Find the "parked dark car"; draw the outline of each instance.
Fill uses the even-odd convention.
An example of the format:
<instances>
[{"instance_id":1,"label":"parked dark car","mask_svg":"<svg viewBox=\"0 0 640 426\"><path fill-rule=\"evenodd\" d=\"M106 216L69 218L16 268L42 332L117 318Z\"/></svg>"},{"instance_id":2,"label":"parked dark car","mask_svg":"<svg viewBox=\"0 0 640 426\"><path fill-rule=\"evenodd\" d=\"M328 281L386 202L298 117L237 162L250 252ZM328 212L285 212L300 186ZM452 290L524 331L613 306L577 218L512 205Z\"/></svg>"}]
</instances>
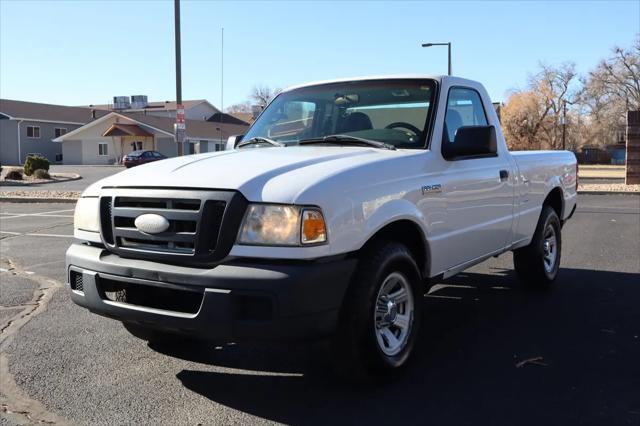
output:
<instances>
[{"instance_id":1,"label":"parked dark car","mask_svg":"<svg viewBox=\"0 0 640 426\"><path fill-rule=\"evenodd\" d=\"M167 157L156 151L140 150L138 151L134 151L128 154L123 157L123 163L127 169L128 168L138 165L156 161L161 160L167 158Z\"/></svg>"}]
</instances>

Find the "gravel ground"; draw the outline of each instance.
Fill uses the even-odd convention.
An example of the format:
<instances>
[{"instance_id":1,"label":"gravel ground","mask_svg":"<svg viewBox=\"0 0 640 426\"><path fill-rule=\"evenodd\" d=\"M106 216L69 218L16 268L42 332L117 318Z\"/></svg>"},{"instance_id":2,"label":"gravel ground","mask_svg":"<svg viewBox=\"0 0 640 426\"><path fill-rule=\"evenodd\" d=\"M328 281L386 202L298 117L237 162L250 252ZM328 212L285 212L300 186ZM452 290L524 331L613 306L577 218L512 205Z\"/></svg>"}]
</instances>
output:
<instances>
[{"instance_id":1,"label":"gravel ground","mask_svg":"<svg viewBox=\"0 0 640 426\"><path fill-rule=\"evenodd\" d=\"M580 191L591 191L614 192L640 192L640 185L627 185L623 183L581 183L578 189Z\"/></svg>"},{"instance_id":2,"label":"gravel ground","mask_svg":"<svg viewBox=\"0 0 640 426\"><path fill-rule=\"evenodd\" d=\"M41 190L36 191L34 190L5 190L0 193L0 200L4 197L19 197L42 198L51 198L72 199L76 199L80 196L81 192L79 191L59 191L55 190L51 191Z\"/></svg>"},{"instance_id":3,"label":"gravel ground","mask_svg":"<svg viewBox=\"0 0 640 426\"><path fill-rule=\"evenodd\" d=\"M21 186L37 184L58 183L64 182L75 179L79 179L80 175L76 173L50 173L51 179L38 179L31 176L23 176L23 180L7 180L3 177L0 181L0 186Z\"/></svg>"}]
</instances>

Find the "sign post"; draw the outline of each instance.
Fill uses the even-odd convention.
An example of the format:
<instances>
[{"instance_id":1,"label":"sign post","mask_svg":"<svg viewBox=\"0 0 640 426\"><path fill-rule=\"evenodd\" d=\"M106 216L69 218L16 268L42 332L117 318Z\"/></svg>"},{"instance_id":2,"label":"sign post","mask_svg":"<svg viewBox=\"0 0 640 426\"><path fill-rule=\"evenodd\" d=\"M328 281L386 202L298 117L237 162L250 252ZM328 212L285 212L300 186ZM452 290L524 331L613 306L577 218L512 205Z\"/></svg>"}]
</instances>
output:
<instances>
[{"instance_id":1,"label":"sign post","mask_svg":"<svg viewBox=\"0 0 640 426\"><path fill-rule=\"evenodd\" d=\"M186 131L186 125L184 107L182 104L178 104L177 107L176 119L175 130L175 139L178 146L178 152L182 155L182 145L185 139Z\"/></svg>"}]
</instances>

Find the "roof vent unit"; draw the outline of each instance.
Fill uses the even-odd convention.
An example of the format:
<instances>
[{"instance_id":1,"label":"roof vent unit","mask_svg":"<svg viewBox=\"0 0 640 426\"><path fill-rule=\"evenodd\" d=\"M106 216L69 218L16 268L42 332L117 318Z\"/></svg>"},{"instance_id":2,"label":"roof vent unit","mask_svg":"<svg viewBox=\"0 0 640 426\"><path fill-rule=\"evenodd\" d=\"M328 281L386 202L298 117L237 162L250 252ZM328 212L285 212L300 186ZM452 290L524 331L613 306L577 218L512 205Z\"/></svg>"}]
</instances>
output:
<instances>
[{"instance_id":1,"label":"roof vent unit","mask_svg":"<svg viewBox=\"0 0 640 426\"><path fill-rule=\"evenodd\" d=\"M115 110L119 110L128 109L131 107L130 102L129 96L114 96L113 101L113 109Z\"/></svg>"},{"instance_id":2,"label":"roof vent unit","mask_svg":"<svg viewBox=\"0 0 640 426\"><path fill-rule=\"evenodd\" d=\"M131 108L136 109L143 109L147 107L148 105L148 97L145 95L132 95L131 98Z\"/></svg>"}]
</instances>

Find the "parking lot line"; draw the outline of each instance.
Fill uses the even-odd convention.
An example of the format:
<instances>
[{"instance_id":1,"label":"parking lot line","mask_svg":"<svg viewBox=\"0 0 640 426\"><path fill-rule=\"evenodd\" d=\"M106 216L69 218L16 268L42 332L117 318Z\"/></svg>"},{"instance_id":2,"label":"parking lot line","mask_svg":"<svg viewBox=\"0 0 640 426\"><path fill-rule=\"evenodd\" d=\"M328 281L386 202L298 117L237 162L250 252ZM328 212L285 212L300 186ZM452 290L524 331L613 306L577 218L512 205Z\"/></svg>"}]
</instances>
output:
<instances>
[{"instance_id":1,"label":"parking lot line","mask_svg":"<svg viewBox=\"0 0 640 426\"><path fill-rule=\"evenodd\" d=\"M73 235L59 234L36 233L23 233L8 231L0 231L0 234L6 234L14 236L21 236L52 237L67 238L71 238L75 237Z\"/></svg>"},{"instance_id":2,"label":"parking lot line","mask_svg":"<svg viewBox=\"0 0 640 426\"><path fill-rule=\"evenodd\" d=\"M29 215L24 214L18 215L6 215L2 214L0 216L3 220L17 218L21 218L27 216L44 217L65 218L73 218L73 215L61 215L53 214L49 215L43 214L33 215L29 214Z\"/></svg>"},{"instance_id":3,"label":"parking lot line","mask_svg":"<svg viewBox=\"0 0 640 426\"><path fill-rule=\"evenodd\" d=\"M74 209L66 209L62 210L47 211L36 213L24 213L4 212L0 213L3 219L8 219L16 217L36 216L47 217L73 217L73 215L61 215L58 213L65 213L74 211Z\"/></svg>"}]
</instances>

